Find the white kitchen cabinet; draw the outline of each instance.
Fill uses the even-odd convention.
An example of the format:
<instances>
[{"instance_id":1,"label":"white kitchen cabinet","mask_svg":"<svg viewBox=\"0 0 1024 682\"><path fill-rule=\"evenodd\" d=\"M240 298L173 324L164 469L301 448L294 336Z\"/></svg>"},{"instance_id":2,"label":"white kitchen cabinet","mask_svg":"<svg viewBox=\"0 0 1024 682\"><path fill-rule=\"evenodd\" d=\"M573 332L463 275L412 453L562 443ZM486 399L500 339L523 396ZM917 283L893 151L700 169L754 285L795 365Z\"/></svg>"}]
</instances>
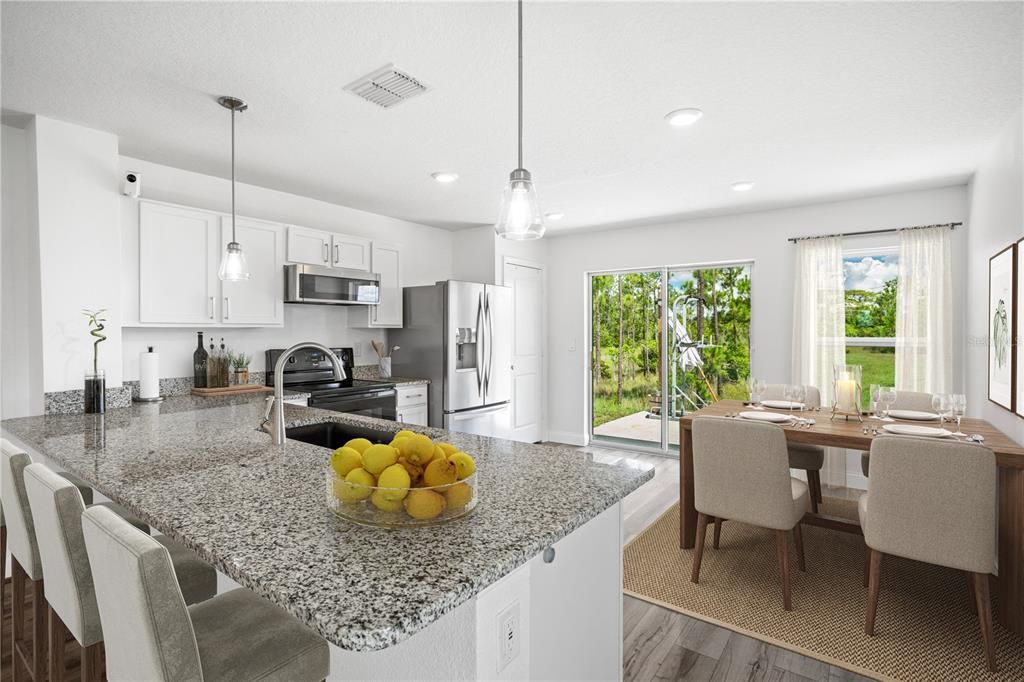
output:
<instances>
[{"instance_id":1,"label":"white kitchen cabinet","mask_svg":"<svg viewBox=\"0 0 1024 682\"><path fill-rule=\"evenodd\" d=\"M324 267L330 267L331 261L331 236L329 232L296 226L287 226L287 262L314 265Z\"/></svg>"},{"instance_id":2,"label":"white kitchen cabinet","mask_svg":"<svg viewBox=\"0 0 1024 682\"><path fill-rule=\"evenodd\" d=\"M226 325L251 326L270 326L283 324L283 292L284 238L282 226L278 224L236 217L236 237L243 250L250 273L250 279L242 281L225 281L221 283L221 321ZM232 237L231 216L222 216L220 246L225 249Z\"/></svg>"},{"instance_id":3,"label":"white kitchen cabinet","mask_svg":"<svg viewBox=\"0 0 1024 682\"><path fill-rule=\"evenodd\" d=\"M350 311L349 326L361 328L401 328L403 324L403 297L400 274L401 270L401 253L399 247L373 241L371 249L371 257L370 270L380 276L380 304L367 306L365 312Z\"/></svg>"},{"instance_id":4,"label":"white kitchen cabinet","mask_svg":"<svg viewBox=\"0 0 1024 682\"><path fill-rule=\"evenodd\" d=\"M139 319L140 323L207 325L218 322L220 313L218 271L220 254L218 213L172 205L141 201L139 229Z\"/></svg>"},{"instance_id":5,"label":"white kitchen cabinet","mask_svg":"<svg viewBox=\"0 0 1024 682\"><path fill-rule=\"evenodd\" d=\"M289 226L287 238L287 262L320 266L369 271L371 263L371 243L369 239L298 226Z\"/></svg>"},{"instance_id":6,"label":"white kitchen cabinet","mask_svg":"<svg viewBox=\"0 0 1024 682\"><path fill-rule=\"evenodd\" d=\"M422 426L428 426L428 386L424 384L415 384L413 385L398 385L396 400L396 420L401 423Z\"/></svg>"}]
</instances>

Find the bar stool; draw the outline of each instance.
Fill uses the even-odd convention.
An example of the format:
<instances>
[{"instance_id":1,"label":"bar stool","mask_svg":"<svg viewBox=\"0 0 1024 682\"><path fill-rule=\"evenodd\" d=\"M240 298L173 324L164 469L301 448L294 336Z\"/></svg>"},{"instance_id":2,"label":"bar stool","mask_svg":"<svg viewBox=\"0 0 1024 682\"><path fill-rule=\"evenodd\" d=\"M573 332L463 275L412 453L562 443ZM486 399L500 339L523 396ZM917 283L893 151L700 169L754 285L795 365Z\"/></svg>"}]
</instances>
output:
<instances>
[{"instance_id":1,"label":"bar stool","mask_svg":"<svg viewBox=\"0 0 1024 682\"><path fill-rule=\"evenodd\" d=\"M35 682L43 682L46 678L46 657L47 643L46 614L42 570L32 514L25 489L24 469L33 462L27 453L17 451L8 441L3 441L0 456L0 498L3 502L9 535L11 558L11 586L12 608L11 647L13 679L18 682L27 676ZM113 513L123 513L127 522L148 533L148 526L137 519L131 518L127 511L112 502L93 506L106 508ZM32 633L27 633L25 602L26 590L32 594Z\"/></svg>"},{"instance_id":2,"label":"bar stool","mask_svg":"<svg viewBox=\"0 0 1024 682\"><path fill-rule=\"evenodd\" d=\"M102 676L102 645L103 635L92 576L82 532L81 514L87 508L74 486L42 464L36 463L25 468L25 485L35 525L48 605L50 653L49 668L50 682L62 682L65 666L63 643L69 631L80 647L82 682L100 680ZM187 604L197 603L212 598L216 593L216 573L212 566L204 562L186 548L165 536L153 538L168 550L178 582Z\"/></svg>"},{"instance_id":3,"label":"bar stool","mask_svg":"<svg viewBox=\"0 0 1024 682\"><path fill-rule=\"evenodd\" d=\"M329 674L329 649L325 640L277 606L247 590L238 588L188 608L176 581L167 549L153 538L139 532L107 509L92 507L82 513L83 534L94 579L98 605L106 643L108 678L113 682L120 680L258 680L270 678L297 682L324 680Z\"/></svg>"}]
</instances>

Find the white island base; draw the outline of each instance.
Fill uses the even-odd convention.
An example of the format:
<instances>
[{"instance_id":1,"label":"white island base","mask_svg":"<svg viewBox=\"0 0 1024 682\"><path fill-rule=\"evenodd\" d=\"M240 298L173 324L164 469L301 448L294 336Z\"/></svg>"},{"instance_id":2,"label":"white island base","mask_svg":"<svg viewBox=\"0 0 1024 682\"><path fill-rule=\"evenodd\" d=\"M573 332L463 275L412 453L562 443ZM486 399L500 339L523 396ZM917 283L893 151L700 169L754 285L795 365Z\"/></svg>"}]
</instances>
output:
<instances>
[{"instance_id":1,"label":"white island base","mask_svg":"<svg viewBox=\"0 0 1024 682\"><path fill-rule=\"evenodd\" d=\"M540 554L420 632L394 646L375 652L351 652L331 646L331 680L411 679L466 680L619 680L622 673L622 544L621 503L617 503L554 545L554 558L549 563Z\"/></svg>"}]
</instances>

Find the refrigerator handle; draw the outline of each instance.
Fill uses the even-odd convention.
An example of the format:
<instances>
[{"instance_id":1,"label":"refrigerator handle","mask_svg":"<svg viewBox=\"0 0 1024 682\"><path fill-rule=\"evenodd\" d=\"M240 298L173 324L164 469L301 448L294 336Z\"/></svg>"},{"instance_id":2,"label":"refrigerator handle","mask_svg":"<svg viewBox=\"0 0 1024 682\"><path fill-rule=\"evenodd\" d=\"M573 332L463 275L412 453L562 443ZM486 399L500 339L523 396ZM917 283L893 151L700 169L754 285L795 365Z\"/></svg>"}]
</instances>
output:
<instances>
[{"instance_id":1,"label":"refrigerator handle","mask_svg":"<svg viewBox=\"0 0 1024 682\"><path fill-rule=\"evenodd\" d=\"M489 389L489 385L493 363L493 320L491 315L490 298L490 294L485 292L485 318L487 325L487 360L484 387L486 393Z\"/></svg>"},{"instance_id":2,"label":"refrigerator handle","mask_svg":"<svg viewBox=\"0 0 1024 682\"><path fill-rule=\"evenodd\" d=\"M478 308L476 322L476 329L475 360L478 390L478 395L483 396L484 389L483 356L483 327L482 320L484 313L483 294L481 293L478 298Z\"/></svg>"}]
</instances>

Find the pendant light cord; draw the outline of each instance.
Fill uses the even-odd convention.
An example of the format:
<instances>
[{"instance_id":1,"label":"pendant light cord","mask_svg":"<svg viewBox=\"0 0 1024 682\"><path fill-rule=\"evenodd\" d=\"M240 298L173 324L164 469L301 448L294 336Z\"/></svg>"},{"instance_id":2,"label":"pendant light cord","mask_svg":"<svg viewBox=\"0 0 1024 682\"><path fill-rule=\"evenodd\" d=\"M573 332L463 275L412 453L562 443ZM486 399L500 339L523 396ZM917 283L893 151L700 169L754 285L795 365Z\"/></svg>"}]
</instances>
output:
<instances>
[{"instance_id":1,"label":"pendant light cord","mask_svg":"<svg viewBox=\"0 0 1024 682\"><path fill-rule=\"evenodd\" d=\"M518 168L523 168L523 59L523 31L522 22L523 0L518 0Z\"/></svg>"},{"instance_id":2,"label":"pendant light cord","mask_svg":"<svg viewBox=\"0 0 1024 682\"><path fill-rule=\"evenodd\" d=\"M231 187L232 233L232 243L236 243L236 229L235 222L236 218L235 195L235 120L236 108L232 106L231 111Z\"/></svg>"}]
</instances>

